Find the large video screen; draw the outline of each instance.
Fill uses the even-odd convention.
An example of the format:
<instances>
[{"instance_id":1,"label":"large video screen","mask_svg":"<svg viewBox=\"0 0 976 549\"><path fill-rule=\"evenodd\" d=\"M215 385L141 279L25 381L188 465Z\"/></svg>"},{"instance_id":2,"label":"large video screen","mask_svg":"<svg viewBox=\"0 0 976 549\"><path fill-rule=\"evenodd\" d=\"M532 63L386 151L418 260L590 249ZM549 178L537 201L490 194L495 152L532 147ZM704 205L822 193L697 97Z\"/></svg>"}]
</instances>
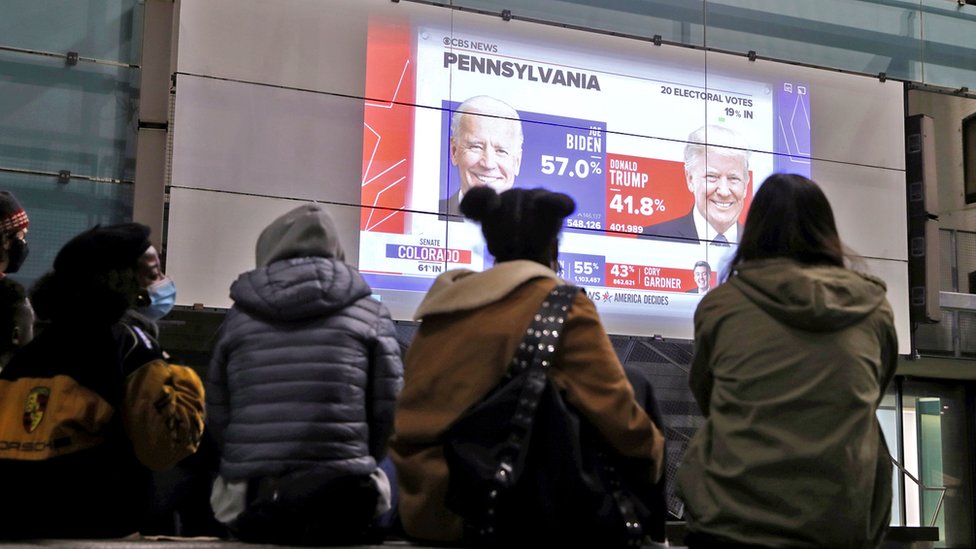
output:
<instances>
[{"instance_id":1,"label":"large video screen","mask_svg":"<svg viewBox=\"0 0 976 549\"><path fill-rule=\"evenodd\" d=\"M774 171L811 175L811 87L806 82L780 79L757 80L730 73L704 72L699 55L628 58L536 39L462 28L417 24L408 28L379 19L370 21L367 44L366 97L381 97L396 88L395 98L365 104L362 203L359 267L375 290L424 291L443 270L458 268L482 270L493 265L477 224L463 219L457 205L466 190L483 184L497 189L543 187L571 195L578 207L566 221L559 250L562 277L584 287L603 312L618 312L658 319L688 318L707 289L714 286L735 244L755 188Z\"/></svg>"},{"instance_id":2,"label":"large video screen","mask_svg":"<svg viewBox=\"0 0 976 549\"><path fill-rule=\"evenodd\" d=\"M347 260L358 268L397 319L409 320L436 276L449 269L482 270L493 266L478 225L462 218L457 207L466 190L482 184L498 189L543 187L571 195L578 205L561 234L559 264L562 277L587 289L610 333L692 338L692 315L703 293L715 286L735 249L754 192L774 172L800 173L817 180L831 201L843 240L861 259L858 265L887 281L904 352L908 349L906 218L905 214L902 91L900 83L683 47L498 18L407 2L335 0L344 7L324 15L317 0L285 0L282 10L258 0L182 2L174 107L166 267L178 284L180 305L229 307L228 288L239 273L254 268L253 244L264 225L302 201L320 201L339 219ZM233 12L234 26L222 23Z\"/></svg>"}]
</instances>

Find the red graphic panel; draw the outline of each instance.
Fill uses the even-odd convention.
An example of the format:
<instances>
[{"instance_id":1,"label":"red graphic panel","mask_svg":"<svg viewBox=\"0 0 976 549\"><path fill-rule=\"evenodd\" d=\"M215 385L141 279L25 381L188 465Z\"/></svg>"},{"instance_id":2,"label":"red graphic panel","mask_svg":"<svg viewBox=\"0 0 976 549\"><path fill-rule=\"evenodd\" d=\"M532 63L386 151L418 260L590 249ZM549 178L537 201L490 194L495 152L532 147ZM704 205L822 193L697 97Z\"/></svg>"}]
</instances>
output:
<instances>
[{"instance_id":1,"label":"red graphic panel","mask_svg":"<svg viewBox=\"0 0 976 549\"><path fill-rule=\"evenodd\" d=\"M370 21L368 34L363 151L361 230L403 234L405 227L407 200L409 196L415 95L415 69L411 57L411 34L408 27Z\"/></svg>"},{"instance_id":2,"label":"red graphic panel","mask_svg":"<svg viewBox=\"0 0 976 549\"><path fill-rule=\"evenodd\" d=\"M640 233L644 227L662 223L686 215L695 203L694 194L688 189L683 162L608 153L606 174L607 194L607 221L609 230L627 233ZM753 193L752 172L750 178L739 223L744 224Z\"/></svg>"},{"instance_id":3,"label":"red graphic panel","mask_svg":"<svg viewBox=\"0 0 976 549\"><path fill-rule=\"evenodd\" d=\"M739 218L739 225L744 225L749 211L754 192L753 179L753 172L749 171L749 181L745 197L742 211Z\"/></svg>"},{"instance_id":4,"label":"red graphic panel","mask_svg":"<svg viewBox=\"0 0 976 549\"><path fill-rule=\"evenodd\" d=\"M694 203L694 197L688 190L685 180L683 163L672 161L608 153L606 162L607 208L607 219L609 230L640 234L645 226L659 223L685 215Z\"/></svg>"},{"instance_id":5,"label":"red graphic panel","mask_svg":"<svg viewBox=\"0 0 976 549\"><path fill-rule=\"evenodd\" d=\"M693 270L618 263L607 263L605 277L607 287L615 288L626 288L641 290L682 292L698 287L694 281L694 274Z\"/></svg>"}]
</instances>

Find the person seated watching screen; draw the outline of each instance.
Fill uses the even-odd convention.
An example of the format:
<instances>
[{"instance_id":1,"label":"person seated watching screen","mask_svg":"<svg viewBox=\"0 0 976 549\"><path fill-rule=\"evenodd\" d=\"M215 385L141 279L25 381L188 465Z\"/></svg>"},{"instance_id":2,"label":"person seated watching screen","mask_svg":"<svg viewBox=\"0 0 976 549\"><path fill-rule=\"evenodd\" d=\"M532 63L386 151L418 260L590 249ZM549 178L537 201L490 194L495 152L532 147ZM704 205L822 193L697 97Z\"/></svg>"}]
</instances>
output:
<instances>
[{"instance_id":1,"label":"person seated watching screen","mask_svg":"<svg viewBox=\"0 0 976 549\"><path fill-rule=\"evenodd\" d=\"M561 281L556 273L560 230L566 217L575 210L575 202L568 195L541 189L512 188L500 194L486 185L466 192L460 208L467 218L480 223L488 249L497 262L483 273L459 268L440 274L413 316L421 324L406 353L404 387L397 405L391 451L399 482L400 514L407 537L440 543L458 543L465 535L464 519L448 509L445 497L450 478L443 451L443 436L448 427L503 379L526 330L544 299ZM556 360L548 370L554 383L618 454L639 461L643 481L652 485L660 480L664 464L664 436L648 384L643 384L639 401L629 374L619 361L592 301L582 292L576 293L563 328ZM644 532L652 541L665 541L665 510L646 523ZM557 532L539 532L526 534L551 539Z\"/></svg>"},{"instance_id":2,"label":"person seated watching screen","mask_svg":"<svg viewBox=\"0 0 976 549\"><path fill-rule=\"evenodd\" d=\"M887 299L883 280L849 269L829 201L816 183L800 175L774 174L765 180L754 197L739 244L723 283L701 298L694 316L694 351L688 384L706 420L689 444L677 473L677 493L685 503L688 547L816 547L843 548L879 547L889 523L892 497L892 463L876 413L896 369L898 349L892 309Z\"/></svg>"},{"instance_id":3,"label":"person seated watching screen","mask_svg":"<svg viewBox=\"0 0 976 549\"><path fill-rule=\"evenodd\" d=\"M29 343L33 338L34 312L23 286L10 278L2 278L0 282L0 371L8 363L18 349Z\"/></svg>"}]
</instances>

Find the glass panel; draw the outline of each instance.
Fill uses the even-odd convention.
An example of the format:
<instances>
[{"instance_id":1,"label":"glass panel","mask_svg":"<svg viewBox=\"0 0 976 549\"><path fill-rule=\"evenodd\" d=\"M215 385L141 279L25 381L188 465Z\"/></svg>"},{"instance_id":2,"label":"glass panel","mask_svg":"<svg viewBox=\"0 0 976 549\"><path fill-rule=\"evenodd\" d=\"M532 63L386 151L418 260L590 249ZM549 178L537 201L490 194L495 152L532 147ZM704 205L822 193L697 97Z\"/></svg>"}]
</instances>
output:
<instances>
[{"instance_id":1,"label":"glass panel","mask_svg":"<svg viewBox=\"0 0 976 549\"><path fill-rule=\"evenodd\" d=\"M77 52L80 56L129 64L138 64L140 59L143 25L143 0L56 0L40 2L32 0L3 0L3 16L0 20L0 46L4 46L58 53Z\"/></svg>"},{"instance_id":2,"label":"glass panel","mask_svg":"<svg viewBox=\"0 0 976 549\"><path fill-rule=\"evenodd\" d=\"M830 201L836 220L839 233L844 243L853 253L864 256L908 261L906 238L907 221L904 172L841 162L828 162L816 160L812 163L813 178L821 187ZM872 212L870 218L863 213L867 210Z\"/></svg>"},{"instance_id":3,"label":"glass panel","mask_svg":"<svg viewBox=\"0 0 976 549\"><path fill-rule=\"evenodd\" d=\"M894 312L894 319L896 331L898 335L898 353L905 355L911 354L911 326L909 320L908 285L908 274L907 261L881 259L866 257L861 257L857 262L856 268L884 280L887 287L887 298Z\"/></svg>"},{"instance_id":4,"label":"glass panel","mask_svg":"<svg viewBox=\"0 0 976 549\"><path fill-rule=\"evenodd\" d=\"M909 525L930 525L934 521L940 530L941 538L936 547L970 547L974 545L972 506L973 501L971 436L966 401L966 386L906 379L903 386L903 395L906 463L912 455L916 461L910 469L925 486L919 487L906 478L906 499L909 504L908 515L917 521Z\"/></svg>"},{"instance_id":5,"label":"glass panel","mask_svg":"<svg viewBox=\"0 0 976 549\"><path fill-rule=\"evenodd\" d=\"M921 78L915 78L929 84L954 88L967 86L972 93L976 87L976 43L976 11L970 6L963 6L943 0L922 0L922 12L921 16L923 43L923 73Z\"/></svg>"},{"instance_id":6,"label":"glass panel","mask_svg":"<svg viewBox=\"0 0 976 549\"><path fill-rule=\"evenodd\" d=\"M971 359L976 357L976 313L964 311L959 311L957 315L959 326L959 351L962 357Z\"/></svg>"},{"instance_id":7,"label":"glass panel","mask_svg":"<svg viewBox=\"0 0 976 549\"><path fill-rule=\"evenodd\" d=\"M751 50L764 57L871 74L885 73L890 77L907 80L920 79L921 31L917 3L902 1L853 2L845 0L823 0L816 2L797 0L709 0L705 2L706 16L706 47L744 53Z\"/></svg>"},{"instance_id":8,"label":"glass panel","mask_svg":"<svg viewBox=\"0 0 976 549\"><path fill-rule=\"evenodd\" d=\"M921 485L910 477L918 478L919 467L918 450L918 421L915 399L909 397L909 393L903 387L902 414L902 421L904 453L904 467L908 474L904 476L905 520L905 526L917 526L928 525L929 521L922 522L921 514L920 497L922 490Z\"/></svg>"},{"instance_id":9,"label":"glass panel","mask_svg":"<svg viewBox=\"0 0 976 549\"><path fill-rule=\"evenodd\" d=\"M939 233L940 261L940 291L955 291L953 284L953 260L955 256L955 250L953 246L954 231L940 228ZM962 278L959 279L960 285L965 287L966 281Z\"/></svg>"},{"instance_id":10,"label":"glass panel","mask_svg":"<svg viewBox=\"0 0 976 549\"><path fill-rule=\"evenodd\" d=\"M655 395L663 421L663 430L666 440L666 484L669 510L674 517L682 518L684 504L675 494L675 477L691 437L705 421L688 386L688 371L690 367L691 343L618 336L611 336L611 340L622 363L629 369L643 369L651 379Z\"/></svg>"},{"instance_id":11,"label":"glass panel","mask_svg":"<svg viewBox=\"0 0 976 549\"><path fill-rule=\"evenodd\" d=\"M890 383L886 390L879 408L876 413L890 454L897 459L898 446L896 397L897 387L895 383ZM892 513L890 525L902 525L902 520L900 503L903 496L899 491L898 476L902 473L895 467L892 474Z\"/></svg>"},{"instance_id":12,"label":"glass panel","mask_svg":"<svg viewBox=\"0 0 976 549\"><path fill-rule=\"evenodd\" d=\"M0 167L56 172L66 169L78 174L128 180L132 180L134 175L135 137L137 125L138 71L103 65L85 64L69 67L60 59L0 51L0 139Z\"/></svg>"},{"instance_id":13,"label":"glass panel","mask_svg":"<svg viewBox=\"0 0 976 549\"><path fill-rule=\"evenodd\" d=\"M942 406L941 399L930 397L916 398L915 404L917 416L919 445L918 450L920 468L918 478L923 484L921 494L921 515L925 520L929 517L934 517L934 524L944 531L945 525L945 518L941 511L941 506L943 494L940 490L927 490L926 487L938 488L943 486L943 459Z\"/></svg>"},{"instance_id":14,"label":"glass panel","mask_svg":"<svg viewBox=\"0 0 976 549\"><path fill-rule=\"evenodd\" d=\"M751 62L745 57L712 52L706 55L708 123L720 123L758 133L775 133L774 149L752 146L758 150L773 150L780 153L899 170L905 168L904 137L904 91L902 83L891 80L881 82L875 78L763 60ZM795 166L779 170L807 173Z\"/></svg>"},{"instance_id":15,"label":"glass panel","mask_svg":"<svg viewBox=\"0 0 976 549\"><path fill-rule=\"evenodd\" d=\"M260 232L278 216L302 204L301 200L239 195L203 190L173 189L170 198L170 213L166 247L166 271L179 285L179 305L203 304L207 307L229 308L228 288L240 273L254 268L254 246ZM377 296L386 304L395 318L409 320L433 279L446 268L460 267L438 260L422 261L416 257L422 247L413 245L420 241L413 235L392 235L378 231L358 231L364 210L360 207L333 203L322 203L334 217L348 262L361 270ZM434 214L410 213L411 223L426 226L425 238L440 241L443 248L451 248L447 223ZM394 273L402 273L409 276L389 276ZM411 248L405 253L398 248ZM201 240L200 234L209 235Z\"/></svg>"},{"instance_id":16,"label":"glass panel","mask_svg":"<svg viewBox=\"0 0 976 549\"><path fill-rule=\"evenodd\" d=\"M261 0L207 0L180 3L178 72L268 84L304 90L329 92L357 97L365 96L378 101L411 102L414 91L409 84L416 67L410 59L413 49L420 47L428 39L417 30L429 25L450 32L452 10L409 2L393 3L387 0L280 0L271 3ZM364 87L366 70L371 72L372 84ZM230 16L234 24L226 24ZM397 94L401 90L411 95Z\"/></svg>"},{"instance_id":17,"label":"glass panel","mask_svg":"<svg viewBox=\"0 0 976 549\"><path fill-rule=\"evenodd\" d=\"M173 127L172 175L170 183L175 186L219 190L268 196L334 201L351 204L359 204L364 128L364 100L329 94L231 81L180 75L177 81L176 105Z\"/></svg>"},{"instance_id":18,"label":"glass panel","mask_svg":"<svg viewBox=\"0 0 976 549\"><path fill-rule=\"evenodd\" d=\"M959 291L963 292L976 293L976 288L969 288L969 275L976 270L976 233L965 231L958 231L955 233L956 241L956 252L957 262ZM949 261L952 256L943 256L943 261ZM942 288L947 291L953 290L951 288Z\"/></svg>"},{"instance_id":19,"label":"glass panel","mask_svg":"<svg viewBox=\"0 0 976 549\"><path fill-rule=\"evenodd\" d=\"M523 120L574 125L572 120L553 120L547 116L572 116L590 122L581 124L584 130L595 124L605 124L606 131L682 139L682 133L670 134L670 120L660 118L667 113L669 99L661 88L665 85L684 85L700 89L704 83L704 55L701 51L672 46L656 46L648 42L518 21L504 22L496 18L459 11L454 14L450 40L459 45L443 52L439 38L418 54L418 65L428 59L426 70L418 67L418 80L434 84L433 90L419 89L424 96L436 95L448 82L451 97L437 96L417 103L434 105L448 99L457 104L477 95L489 95L506 102L523 113ZM682 116L692 109L699 118L702 108L684 105ZM452 69L448 74L438 70L445 65Z\"/></svg>"},{"instance_id":20,"label":"glass panel","mask_svg":"<svg viewBox=\"0 0 976 549\"><path fill-rule=\"evenodd\" d=\"M482 11L500 15L503 10L509 10L514 20L527 19L636 37L649 38L660 35L662 40L681 44L703 46L703 0L644 0L640 1L610 0L451 0L451 6Z\"/></svg>"},{"instance_id":21,"label":"glass panel","mask_svg":"<svg viewBox=\"0 0 976 549\"><path fill-rule=\"evenodd\" d=\"M939 323L919 323L915 330L915 343L918 350L926 354L931 355L953 356L955 353L953 345L953 329L957 321L958 312L942 310Z\"/></svg>"},{"instance_id":22,"label":"glass panel","mask_svg":"<svg viewBox=\"0 0 976 549\"><path fill-rule=\"evenodd\" d=\"M133 192L133 186L72 180L68 185L58 184L54 178L0 172L0 189L11 191L29 214L30 224L28 238L30 253L20 272L11 276L28 287L52 267L54 258L64 243L77 234L97 224L111 224L131 221Z\"/></svg>"}]
</instances>

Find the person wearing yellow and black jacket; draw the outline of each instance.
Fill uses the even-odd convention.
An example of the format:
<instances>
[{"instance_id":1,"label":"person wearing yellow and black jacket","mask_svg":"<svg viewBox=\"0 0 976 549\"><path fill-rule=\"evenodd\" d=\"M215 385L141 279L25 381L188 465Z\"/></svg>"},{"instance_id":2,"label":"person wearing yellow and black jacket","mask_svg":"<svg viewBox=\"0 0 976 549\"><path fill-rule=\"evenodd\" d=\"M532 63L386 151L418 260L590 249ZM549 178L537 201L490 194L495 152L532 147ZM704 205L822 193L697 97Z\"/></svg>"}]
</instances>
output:
<instances>
[{"instance_id":1,"label":"person wearing yellow and black jacket","mask_svg":"<svg viewBox=\"0 0 976 549\"><path fill-rule=\"evenodd\" d=\"M132 360L130 330L119 331L116 326L126 310L145 300L145 291L137 277L137 261L150 246L148 226L133 223L92 228L72 239L58 252L53 269L34 286L31 297L38 317L47 325L0 373L0 477L8 497L0 498L0 539L33 538L123 537L137 532L152 471L165 469L196 450L203 428L203 389L199 378L188 368L168 364L159 353L148 350L139 360Z\"/></svg>"}]
</instances>

